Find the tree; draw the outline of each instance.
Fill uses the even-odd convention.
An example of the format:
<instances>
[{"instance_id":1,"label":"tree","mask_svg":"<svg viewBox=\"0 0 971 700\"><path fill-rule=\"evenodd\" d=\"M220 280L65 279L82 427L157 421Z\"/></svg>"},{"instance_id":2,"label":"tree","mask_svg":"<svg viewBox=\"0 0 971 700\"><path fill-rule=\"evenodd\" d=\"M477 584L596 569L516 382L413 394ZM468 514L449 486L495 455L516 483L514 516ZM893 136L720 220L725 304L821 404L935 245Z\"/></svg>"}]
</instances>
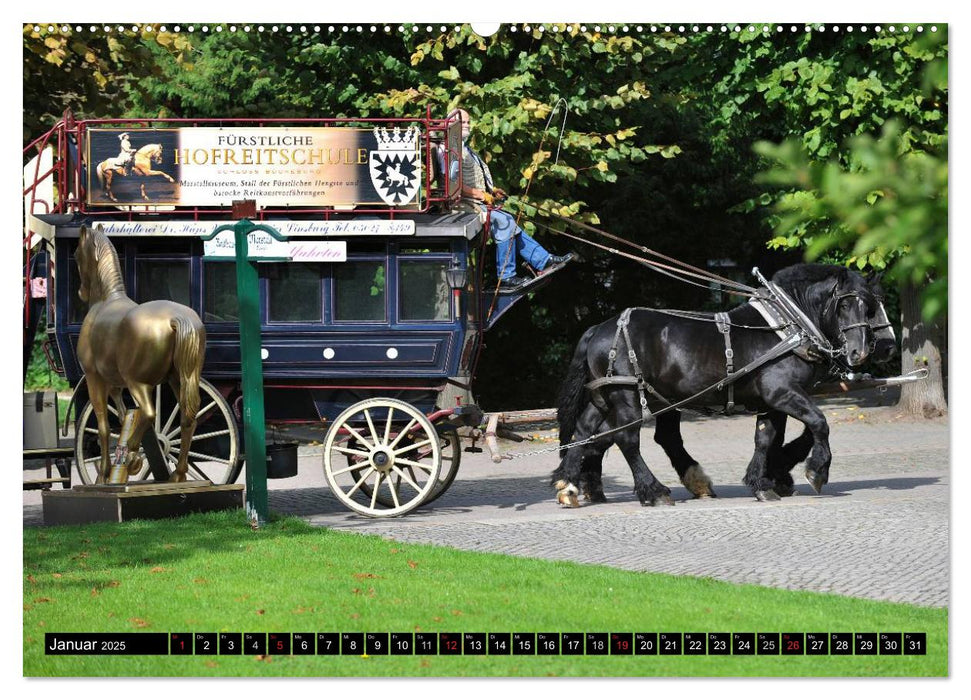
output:
<instances>
[{"instance_id":1,"label":"tree","mask_svg":"<svg viewBox=\"0 0 971 700\"><path fill-rule=\"evenodd\" d=\"M95 32L76 31L74 27L44 23L39 25L28 24L23 27L24 87L24 146L52 127L68 108L79 118L111 117L122 116L140 90L142 81L147 75L162 74L151 47L157 47L176 61L184 64L192 48L189 35L158 31L144 24L136 33L129 27L112 27L109 33L99 26Z\"/></svg>"},{"instance_id":2,"label":"tree","mask_svg":"<svg viewBox=\"0 0 971 700\"><path fill-rule=\"evenodd\" d=\"M839 37L813 32L777 44L773 26L770 31L732 35L740 47L732 53L733 66L714 89L721 96L724 133L753 135L752 127L764 118L777 132L755 148L769 172L760 182L775 186L737 207L737 211L762 211L777 234L768 243L773 248L803 250L811 260L823 254L861 269L886 269L900 292L903 370L927 366L930 379L903 387L900 404L914 414L939 415L946 407L941 362L947 294L947 35L944 26L935 31L865 34Z\"/></svg>"}]
</instances>

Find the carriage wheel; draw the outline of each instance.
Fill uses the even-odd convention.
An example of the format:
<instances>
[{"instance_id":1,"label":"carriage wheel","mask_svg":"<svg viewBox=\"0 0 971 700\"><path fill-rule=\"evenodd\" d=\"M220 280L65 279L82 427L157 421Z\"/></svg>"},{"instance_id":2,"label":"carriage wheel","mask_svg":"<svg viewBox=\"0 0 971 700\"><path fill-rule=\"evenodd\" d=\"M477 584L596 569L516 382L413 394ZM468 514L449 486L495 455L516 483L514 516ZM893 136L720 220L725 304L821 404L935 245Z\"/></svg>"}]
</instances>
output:
<instances>
[{"instance_id":1,"label":"carriage wheel","mask_svg":"<svg viewBox=\"0 0 971 700\"><path fill-rule=\"evenodd\" d=\"M439 482L442 465L442 453L438 435L433 425L421 412L404 402L395 399L371 398L353 405L338 416L328 430L323 451L325 476L333 493L351 510L372 517L389 517L407 513L425 502Z\"/></svg>"},{"instance_id":2,"label":"carriage wheel","mask_svg":"<svg viewBox=\"0 0 971 700\"><path fill-rule=\"evenodd\" d=\"M205 380L200 380L200 408L189 454L187 479L192 480L208 480L215 484L228 484L236 482L242 467L238 427L229 405L216 388ZM166 384L156 387L155 396L156 418L154 428L169 474L175 470L181 446L180 408L172 389ZM80 411L76 427L75 458L82 484L95 484L101 452L98 439L97 422L91 403L87 401ZM109 398L108 415L110 432L109 450L114 450L118 440L121 421L118 408ZM140 448L139 453L144 458L139 474L128 477L130 483L151 478L151 470L144 449Z\"/></svg>"},{"instance_id":3,"label":"carriage wheel","mask_svg":"<svg viewBox=\"0 0 971 700\"><path fill-rule=\"evenodd\" d=\"M431 503L444 493L455 479L461 461L461 450L460 439L456 428L449 425L437 428L440 441L442 467L436 485L424 500L423 504ZM388 507L393 506L393 502L389 493L381 491L376 498L381 505ZM361 456L346 455L347 465L360 465L364 460ZM360 488L369 498L372 492L371 484L364 482ZM356 480L363 475L363 469L359 468L351 473ZM401 483L402 477L396 475L394 479L397 487ZM418 452L426 452L431 449L427 446Z\"/></svg>"}]
</instances>

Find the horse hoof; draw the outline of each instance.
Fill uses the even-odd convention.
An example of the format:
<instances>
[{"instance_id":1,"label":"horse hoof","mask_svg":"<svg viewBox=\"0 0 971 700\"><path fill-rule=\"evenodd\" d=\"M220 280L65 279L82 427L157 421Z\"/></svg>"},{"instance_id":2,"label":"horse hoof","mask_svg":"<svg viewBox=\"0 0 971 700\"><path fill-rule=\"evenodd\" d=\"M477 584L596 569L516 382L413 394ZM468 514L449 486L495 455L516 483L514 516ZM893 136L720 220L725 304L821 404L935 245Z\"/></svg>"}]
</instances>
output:
<instances>
[{"instance_id":1,"label":"horse hoof","mask_svg":"<svg viewBox=\"0 0 971 700\"><path fill-rule=\"evenodd\" d=\"M675 502L673 498L668 494L666 494L661 496L654 499L653 504L656 505L663 505L674 506Z\"/></svg>"},{"instance_id":2,"label":"horse hoof","mask_svg":"<svg viewBox=\"0 0 971 700\"><path fill-rule=\"evenodd\" d=\"M755 496L759 502L764 502L777 501L781 500L780 496L773 490L764 490L756 491Z\"/></svg>"},{"instance_id":3,"label":"horse hoof","mask_svg":"<svg viewBox=\"0 0 971 700\"><path fill-rule=\"evenodd\" d=\"M607 499L602 492L594 493L588 493L590 492L584 494L584 500L593 503L606 503Z\"/></svg>"},{"instance_id":4,"label":"horse hoof","mask_svg":"<svg viewBox=\"0 0 971 700\"><path fill-rule=\"evenodd\" d=\"M791 486L781 486L776 484L773 489L780 497L790 497L796 493L795 489Z\"/></svg>"},{"instance_id":5,"label":"horse hoof","mask_svg":"<svg viewBox=\"0 0 971 700\"><path fill-rule=\"evenodd\" d=\"M142 457L140 455L136 455L129 463L127 469L128 475L131 476L137 475L141 471L143 463Z\"/></svg>"},{"instance_id":6,"label":"horse hoof","mask_svg":"<svg viewBox=\"0 0 971 700\"><path fill-rule=\"evenodd\" d=\"M565 507L574 508L578 508L580 505L576 495L572 493L557 493L557 502Z\"/></svg>"},{"instance_id":7,"label":"horse hoof","mask_svg":"<svg viewBox=\"0 0 971 700\"><path fill-rule=\"evenodd\" d=\"M807 469L805 476L808 482L814 490L816 494L820 494L822 487L825 483L823 476L816 472Z\"/></svg>"}]
</instances>

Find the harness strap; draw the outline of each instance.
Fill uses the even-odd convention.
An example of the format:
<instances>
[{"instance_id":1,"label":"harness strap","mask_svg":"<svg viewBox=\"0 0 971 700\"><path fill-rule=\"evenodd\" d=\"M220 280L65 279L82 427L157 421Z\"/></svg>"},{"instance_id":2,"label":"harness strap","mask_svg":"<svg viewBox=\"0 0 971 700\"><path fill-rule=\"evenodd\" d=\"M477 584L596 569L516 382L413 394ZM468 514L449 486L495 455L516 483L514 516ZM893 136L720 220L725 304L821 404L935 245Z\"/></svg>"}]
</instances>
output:
<instances>
[{"instance_id":1,"label":"harness strap","mask_svg":"<svg viewBox=\"0 0 971 700\"><path fill-rule=\"evenodd\" d=\"M603 411L606 407L606 403L596 390L605 385L612 384L631 384L636 385L643 421L647 421L652 416L645 393L649 393L666 404L670 403L662 396L648 383L644 379L628 330L632 308L628 308L623 311L618 319L613 342L608 355L608 364L605 377L591 382L585 386L591 391L595 405ZM634 376L630 377L614 377L614 364L616 360L621 334L628 349L628 357Z\"/></svg>"},{"instance_id":2,"label":"harness strap","mask_svg":"<svg viewBox=\"0 0 971 700\"><path fill-rule=\"evenodd\" d=\"M730 319L727 313L722 312L715 314L714 318L717 329L723 335L725 344L726 370L726 380L732 377L734 369L734 353L731 344L731 326ZM733 411L735 405L734 400L734 382L728 383L728 393L725 411L726 415L730 415ZM719 391L723 388L725 382L721 382L718 386Z\"/></svg>"}]
</instances>

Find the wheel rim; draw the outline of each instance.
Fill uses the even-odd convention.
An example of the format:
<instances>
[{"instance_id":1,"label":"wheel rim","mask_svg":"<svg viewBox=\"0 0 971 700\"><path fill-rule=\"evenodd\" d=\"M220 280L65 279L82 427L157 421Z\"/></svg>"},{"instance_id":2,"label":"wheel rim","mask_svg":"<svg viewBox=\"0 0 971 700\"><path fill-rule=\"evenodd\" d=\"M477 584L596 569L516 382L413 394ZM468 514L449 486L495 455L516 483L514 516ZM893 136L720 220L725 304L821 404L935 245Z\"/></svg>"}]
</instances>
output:
<instances>
[{"instance_id":1,"label":"wheel rim","mask_svg":"<svg viewBox=\"0 0 971 700\"><path fill-rule=\"evenodd\" d=\"M425 416L407 403L393 399L368 399L352 406L338 416L328 431L323 449L325 477L332 491L344 505L356 512L373 517L391 517L407 513L423 503L438 483L442 464L440 444L435 429Z\"/></svg>"},{"instance_id":2,"label":"wheel rim","mask_svg":"<svg viewBox=\"0 0 971 700\"><path fill-rule=\"evenodd\" d=\"M230 484L237 479L241 469L238 429L229 405L215 387L205 380L200 380L200 407L189 453L187 480L207 480L217 484ZM181 413L178 403L170 387L161 384L155 391L156 418L153 426L169 473L175 471L182 442L180 421ZM88 485L96 482L100 448L97 436L97 422L90 401L86 403L78 416L75 450L75 459L82 482ZM119 438L120 412L110 399L108 409L110 434L108 450L113 451ZM138 450L142 458L142 467L138 474L129 476L129 482L151 479L151 469L143 447Z\"/></svg>"},{"instance_id":3,"label":"wheel rim","mask_svg":"<svg viewBox=\"0 0 971 700\"><path fill-rule=\"evenodd\" d=\"M457 430L453 427L436 429L440 439L441 461L442 465L436 484L421 504L426 505L435 500L445 492L454 480L460 463L461 454L460 441ZM377 501L385 507L393 507L393 502L387 492L378 492ZM360 457L345 454L346 461L348 466L362 464ZM370 498L373 488L365 481L359 488ZM353 479L359 479L363 474L363 469L358 469L351 472ZM396 475L394 481L400 484L401 478Z\"/></svg>"}]
</instances>

